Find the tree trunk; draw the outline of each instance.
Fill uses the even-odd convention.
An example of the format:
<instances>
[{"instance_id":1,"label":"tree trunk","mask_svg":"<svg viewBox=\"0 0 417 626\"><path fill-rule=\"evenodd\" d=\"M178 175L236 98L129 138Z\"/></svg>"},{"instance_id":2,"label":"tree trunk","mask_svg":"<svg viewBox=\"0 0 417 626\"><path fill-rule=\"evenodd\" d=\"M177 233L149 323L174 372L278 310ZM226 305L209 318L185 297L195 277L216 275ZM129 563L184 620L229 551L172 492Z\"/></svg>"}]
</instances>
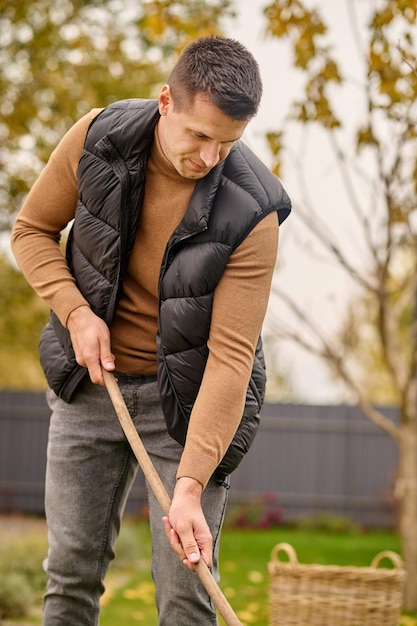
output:
<instances>
[{"instance_id":1,"label":"tree trunk","mask_svg":"<svg viewBox=\"0 0 417 626\"><path fill-rule=\"evenodd\" d=\"M404 609L417 611L417 428L410 423L399 426L399 455L398 476L395 488L395 496L399 504L399 527L402 544L402 551L407 577L404 600Z\"/></svg>"}]
</instances>

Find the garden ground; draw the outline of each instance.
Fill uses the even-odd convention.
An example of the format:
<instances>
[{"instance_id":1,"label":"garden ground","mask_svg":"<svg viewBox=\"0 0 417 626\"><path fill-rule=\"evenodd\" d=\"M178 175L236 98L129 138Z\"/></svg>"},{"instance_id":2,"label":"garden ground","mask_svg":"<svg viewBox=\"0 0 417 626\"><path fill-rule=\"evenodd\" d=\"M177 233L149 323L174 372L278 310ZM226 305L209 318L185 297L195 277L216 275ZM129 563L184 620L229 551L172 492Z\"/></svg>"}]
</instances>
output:
<instances>
[{"instance_id":1,"label":"garden ground","mask_svg":"<svg viewBox=\"0 0 417 626\"><path fill-rule=\"evenodd\" d=\"M308 524L303 528L290 528L283 526L265 529L239 529L227 527L223 530L221 553L221 588L242 622L246 626L268 626L268 579L267 566L273 547L279 542L286 541L295 548L300 562L345 565L368 566L375 555L384 550L400 551L399 537L393 532L365 532L358 529L336 525L329 517L326 524ZM150 574L151 551L149 530L146 522L129 518L125 520L117 546L117 559L112 565L106 583L101 620L101 626L141 626L157 626L157 618L154 603L154 589ZM19 618L3 617L2 626L39 626L41 622L41 598L44 581L42 562L46 548L46 528L43 518L15 516L0 516L0 580L7 575L26 576L34 590L30 605L26 607L26 615ZM402 615L401 626L417 626L417 615Z\"/></svg>"}]
</instances>

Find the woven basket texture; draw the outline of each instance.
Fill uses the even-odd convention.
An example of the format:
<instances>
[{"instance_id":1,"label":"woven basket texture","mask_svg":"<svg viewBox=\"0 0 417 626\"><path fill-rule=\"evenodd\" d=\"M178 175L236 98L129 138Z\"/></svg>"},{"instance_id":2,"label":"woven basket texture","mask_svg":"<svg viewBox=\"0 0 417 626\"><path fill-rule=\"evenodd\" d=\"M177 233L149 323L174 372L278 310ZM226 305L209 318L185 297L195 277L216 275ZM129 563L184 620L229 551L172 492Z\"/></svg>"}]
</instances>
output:
<instances>
[{"instance_id":1,"label":"woven basket texture","mask_svg":"<svg viewBox=\"0 0 417 626\"><path fill-rule=\"evenodd\" d=\"M270 626L399 626L406 573L400 555L390 551L382 552L375 557L370 567L359 567L305 564L298 563L297 556L291 544L281 543L272 548L271 560L268 564L269 584ZM378 567L382 559L390 559L391 568ZM279 559L280 554L286 553L284 562Z\"/></svg>"}]
</instances>

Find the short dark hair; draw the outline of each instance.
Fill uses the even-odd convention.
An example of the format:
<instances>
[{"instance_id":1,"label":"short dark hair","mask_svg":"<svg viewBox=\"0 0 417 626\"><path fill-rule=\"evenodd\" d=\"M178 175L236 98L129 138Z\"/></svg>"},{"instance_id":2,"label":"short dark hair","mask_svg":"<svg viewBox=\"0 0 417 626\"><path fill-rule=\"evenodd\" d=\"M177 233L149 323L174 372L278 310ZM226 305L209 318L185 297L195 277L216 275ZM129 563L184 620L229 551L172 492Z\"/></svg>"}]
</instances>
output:
<instances>
[{"instance_id":1,"label":"short dark hair","mask_svg":"<svg viewBox=\"0 0 417 626\"><path fill-rule=\"evenodd\" d=\"M208 36L197 39L186 46L168 78L168 83L173 94L174 104L181 108L199 93L206 93L211 102L232 119L237 120L246 120L256 115L262 95L262 83L258 64L251 53L240 43L236 40L217 36Z\"/></svg>"}]
</instances>

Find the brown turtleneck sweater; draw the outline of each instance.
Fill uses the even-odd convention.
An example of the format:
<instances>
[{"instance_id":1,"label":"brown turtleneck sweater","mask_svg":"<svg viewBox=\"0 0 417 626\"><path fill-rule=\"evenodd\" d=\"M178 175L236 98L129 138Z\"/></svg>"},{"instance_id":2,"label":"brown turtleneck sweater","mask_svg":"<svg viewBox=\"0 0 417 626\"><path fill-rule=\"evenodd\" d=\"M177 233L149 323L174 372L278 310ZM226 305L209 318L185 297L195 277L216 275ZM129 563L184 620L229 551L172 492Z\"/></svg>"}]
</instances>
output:
<instances>
[{"instance_id":1,"label":"brown turtleneck sweater","mask_svg":"<svg viewBox=\"0 0 417 626\"><path fill-rule=\"evenodd\" d=\"M241 417L256 344L267 307L278 242L278 214L273 213L262 220L232 255L215 292L209 343L209 356L201 387L191 416L186 443L177 475L196 478L204 487L229 446ZM116 358L116 368L126 373L148 375L156 373L156 338L158 303L157 289L160 266L167 240L183 216L196 182L181 177L166 159L161 151L156 135L147 170L145 195L134 246L124 284L124 290L111 330L112 350ZM12 245L15 256L29 283L54 311L64 325L74 309L87 303L77 288L59 246L60 233L73 218L78 196L77 169L88 126L101 109L93 109L68 131L52 154L48 163L32 188L17 217L12 234Z\"/></svg>"}]
</instances>

